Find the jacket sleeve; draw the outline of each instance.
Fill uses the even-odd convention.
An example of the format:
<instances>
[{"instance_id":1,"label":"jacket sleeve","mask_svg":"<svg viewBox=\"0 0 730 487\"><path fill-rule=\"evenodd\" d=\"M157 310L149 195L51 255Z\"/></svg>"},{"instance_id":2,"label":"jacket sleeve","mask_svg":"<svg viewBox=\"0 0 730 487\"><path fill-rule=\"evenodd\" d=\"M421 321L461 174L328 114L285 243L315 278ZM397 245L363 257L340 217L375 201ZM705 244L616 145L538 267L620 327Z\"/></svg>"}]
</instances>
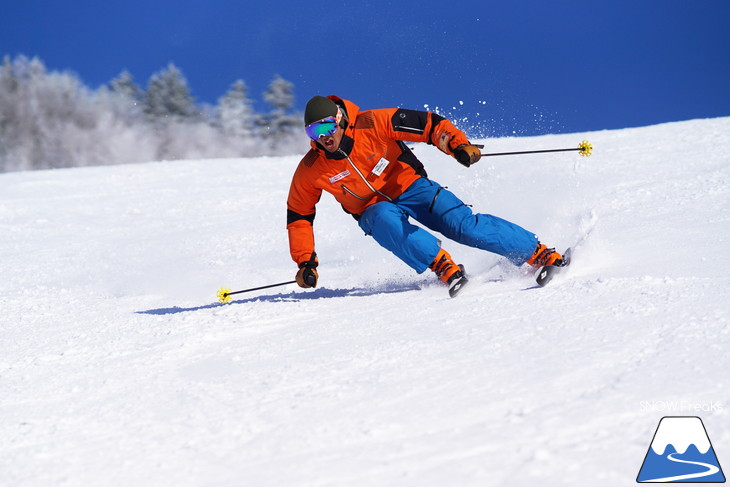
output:
<instances>
[{"instance_id":1,"label":"jacket sleeve","mask_svg":"<svg viewBox=\"0 0 730 487\"><path fill-rule=\"evenodd\" d=\"M293 175L287 202L287 228L291 258L298 264L310 259L311 255L315 250L314 241L313 224L316 213L315 207L321 196L322 190L315 187L308 178L306 167L301 163Z\"/></svg>"},{"instance_id":2,"label":"jacket sleeve","mask_svg":"<svg viewBox=\"0 0 730 487\"><path fill-rule=\"evenodd\" d=\"M381 118L385 116L389 117L386 126L392 139L415 142L424 142L434 145L446 154L452 156L455 149L460 145L469 143L465 134L454 126L450 121L433 112L411 110L407 109L387 109L378 114Z\"/></svg>"}]
</instances>

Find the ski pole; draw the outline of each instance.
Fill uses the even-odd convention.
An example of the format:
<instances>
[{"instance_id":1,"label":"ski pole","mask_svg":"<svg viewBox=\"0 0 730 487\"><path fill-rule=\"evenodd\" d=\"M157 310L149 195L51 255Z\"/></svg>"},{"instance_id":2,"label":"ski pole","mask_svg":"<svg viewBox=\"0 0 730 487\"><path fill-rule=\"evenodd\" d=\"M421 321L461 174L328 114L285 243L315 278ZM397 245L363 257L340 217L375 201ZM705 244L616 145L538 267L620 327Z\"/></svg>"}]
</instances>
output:
<instances>
[{"instance_id":1,"label":"ski pole","mask_svg":"<svg viewBox=\"0 0 730 487\"><path fill-rule=\"evenodd\" d=\"M224 287L219 289L217 293L218 301L224 303L231 301L231 296L233 295L265 289L287 285L291 284L296 283L296 279L291 281L283 282L259 287L236 291L232 291L229 289Z\"/></svg>"},{"instance_id":2,"label":"ski pole","mask_svg":"<svg viewBox=\"0 0 730 487\"><path fill-rule=\"evenodd\" d=\"M586 157L590 156L592 153L593 147L588 141L584 140L575 148L553 149L523 151L511 152L489 153L482 153L481 157L490 156L515 155L542 153L556 152L579 151L579 155Z\"/></svg>"}]
</instances>

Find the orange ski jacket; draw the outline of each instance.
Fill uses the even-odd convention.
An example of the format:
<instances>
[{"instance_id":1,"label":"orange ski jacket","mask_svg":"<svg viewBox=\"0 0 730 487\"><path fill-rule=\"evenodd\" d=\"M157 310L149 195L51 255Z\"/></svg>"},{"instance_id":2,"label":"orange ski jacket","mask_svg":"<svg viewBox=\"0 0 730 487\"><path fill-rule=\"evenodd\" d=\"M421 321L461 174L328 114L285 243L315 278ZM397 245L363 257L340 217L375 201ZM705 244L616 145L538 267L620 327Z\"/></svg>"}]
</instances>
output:
<instances>
[{"instance_id":1,"label":"orange ski jacket","mask_svg":"<svg viewBox=\"0 0 730 487\"><path fill-rule=\"evenodd\" d=\"M419 177L428 177L423 166L403 141L429 143L449 155L460 145L469 143L465 135L446 119L432 112L393 108L362 111L353 103L335 96L329 96L342 110L347 120L341 144L336 152L330 153L313 141L309 152L303 157L293 176L287 202L287 228L292 259L298 264L309 260L315 249L313 227L317 204L323 191L331 193L347 212L358 218L368 206L381 201L391 201L397 198Z\"/></svg>"}]
</instances>

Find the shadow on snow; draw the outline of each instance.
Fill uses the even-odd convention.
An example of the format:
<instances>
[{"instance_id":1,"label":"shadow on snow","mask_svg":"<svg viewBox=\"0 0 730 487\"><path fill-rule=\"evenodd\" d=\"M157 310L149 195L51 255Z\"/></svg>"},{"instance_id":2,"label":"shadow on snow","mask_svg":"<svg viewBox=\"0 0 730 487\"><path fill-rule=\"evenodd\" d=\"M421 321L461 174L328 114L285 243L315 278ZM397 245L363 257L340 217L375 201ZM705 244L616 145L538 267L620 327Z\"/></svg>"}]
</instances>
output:
<instances>
[{"instance_id":1,"label":"shadow on snow","mask_svg":"<svg viewBox=\"0 0 730 487\"><path fill-rule=\"evenodd\" d=\"M294 291L284 294L276 294L262 295L246 299L233 300L228 303L215 303L187 308L175 306L174 307L153 309L135 312L139 314L164 315L218 308L235 304L244 304L256 302L296 302L308 300L325 299L347 297L364 297L382 294L391 294L419 290L423 287L417 283L391 283L375 287L367 288L333 289L321 288L311 291Z\"/></svg>"}]
</instances>

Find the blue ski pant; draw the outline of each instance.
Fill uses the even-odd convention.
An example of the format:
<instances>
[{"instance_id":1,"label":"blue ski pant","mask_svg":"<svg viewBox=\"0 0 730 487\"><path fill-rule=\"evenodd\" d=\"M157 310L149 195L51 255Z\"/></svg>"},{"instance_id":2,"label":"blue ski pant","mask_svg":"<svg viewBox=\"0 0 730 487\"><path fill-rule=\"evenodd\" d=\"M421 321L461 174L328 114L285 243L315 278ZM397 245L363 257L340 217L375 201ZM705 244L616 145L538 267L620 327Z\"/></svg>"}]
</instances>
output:
<instances>
[{"instance_id":1,"label":"blue ski pant","mask_svg":"<svg viewBox=\"0 0 730 487\"><path fill-rule=\"evenodd\" d=\"M428 268L441 248L441 243L434 235L410 222L408 218L413 218L428 228L438 232L450 239L465 245L492 252L505 257L518 266L529 260L537 245L537 236L519 226L498 217L486 214L474 214L470 208L451 192L432 180L421 178L416 181L400 196L391 202L383 201L370 206L364 211L359 219L359 225L366 234L372 236L380 245L393 253L417 272L422 273Z\"/></svg>"}]
</instances>

